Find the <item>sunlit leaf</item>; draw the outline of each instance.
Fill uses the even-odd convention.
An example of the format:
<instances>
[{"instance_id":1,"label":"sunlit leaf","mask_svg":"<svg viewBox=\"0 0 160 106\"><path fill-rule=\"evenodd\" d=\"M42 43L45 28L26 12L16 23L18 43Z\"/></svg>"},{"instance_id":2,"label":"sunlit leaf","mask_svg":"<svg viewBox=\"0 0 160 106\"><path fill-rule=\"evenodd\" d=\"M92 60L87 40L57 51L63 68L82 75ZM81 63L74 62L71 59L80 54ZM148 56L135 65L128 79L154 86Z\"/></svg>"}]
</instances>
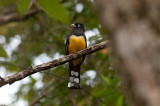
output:
<instances>
[{"instance_id":1,"label":"sunlit leaf","mask_svg":"<svg viewBox=\"0 0 160 106\"><path fill-rule=\"evenodd\" d=\"M123 100L124 98L122 94L121 97L120 95L116 102L116 106L123 106Z\"/></svg>"},{"instance_id":2,"label":"sunlit leaf","mask_svg":"<svg viewBox=\"0 0 160 106\"><path fill-rule=\"evenodd\" d=\"M70 23L69 22L69 16L67 10L60 4L58 0L38 0L38 2L40 5L44 10L47 14L53 18L54 18L66 24Z\"/></svg>"},{"instance_id":3,"label":"sunlit leaf","mask_svg":"<svg viewBox=\"0 0 160 106\"><path fill-rule=\"evenodd\" d=\"M34 85L36 83L36 79L35 79L31 76L29 76L30 80L31 80L31 84Z\"/></svg>"},{"instance_id":4,"label":"sunlit leaf","mask_svg":"<svg viewBox=\"0 0 160 106\"><path fill-rule=\"evenodd\" d=\"M0 57L2 57L7 58L8 56L6 52L3 47L0 46Z\"/></svg>"},{"instance_id":5,"label":"sunlit leaf","mask_svg":"<svg viewBox=\"0 0 160 106\"><path fill-rule=\"evenodd\" d=\"M18 10L20 14L24 14L28 8L30 3L30 0L18 0Z\"/></svg>"}]
</instances>

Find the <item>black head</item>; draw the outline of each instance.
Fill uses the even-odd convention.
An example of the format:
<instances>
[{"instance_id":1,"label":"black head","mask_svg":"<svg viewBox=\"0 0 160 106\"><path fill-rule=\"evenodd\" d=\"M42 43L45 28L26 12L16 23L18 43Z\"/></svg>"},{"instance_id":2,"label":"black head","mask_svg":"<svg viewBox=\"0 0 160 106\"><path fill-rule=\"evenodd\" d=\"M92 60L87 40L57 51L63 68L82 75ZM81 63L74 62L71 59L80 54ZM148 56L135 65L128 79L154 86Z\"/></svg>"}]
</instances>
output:
<instances>
[{"instance_id":1,"label":"black head","mask_svg":"<svg viewBox=\"0 0 160 106\"><path fill-rule=\"evenodd\" d=\"M80 23L74 23L76 24L71 24L72 29L75 30L83 31L84 33L85 30L84 25Z\"/></svg>"}]
</instances>

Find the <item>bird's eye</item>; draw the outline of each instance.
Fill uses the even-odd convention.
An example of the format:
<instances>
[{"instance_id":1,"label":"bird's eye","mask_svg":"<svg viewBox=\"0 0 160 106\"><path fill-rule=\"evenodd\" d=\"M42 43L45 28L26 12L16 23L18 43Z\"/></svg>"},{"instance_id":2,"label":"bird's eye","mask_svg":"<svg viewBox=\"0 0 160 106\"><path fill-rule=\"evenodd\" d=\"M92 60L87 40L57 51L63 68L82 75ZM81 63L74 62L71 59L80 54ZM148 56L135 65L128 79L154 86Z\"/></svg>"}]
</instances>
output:
<instances>
[{"instance_id":1,"label":"bird's eye","mask_svg":"<svg viewBox=\"0 0 160 106\"><path fill-rule=\"evenodd\" d=\"M76 26L79 28L82 26L79 24Z\"/></svg>"}]
</instances>

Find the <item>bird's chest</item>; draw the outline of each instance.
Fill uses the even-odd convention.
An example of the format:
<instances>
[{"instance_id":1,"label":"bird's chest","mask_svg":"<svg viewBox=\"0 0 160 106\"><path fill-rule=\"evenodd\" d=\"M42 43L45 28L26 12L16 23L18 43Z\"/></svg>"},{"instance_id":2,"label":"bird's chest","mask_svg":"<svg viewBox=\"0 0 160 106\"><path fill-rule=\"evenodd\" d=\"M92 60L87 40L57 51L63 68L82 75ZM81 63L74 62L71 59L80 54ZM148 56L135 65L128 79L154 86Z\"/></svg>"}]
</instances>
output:
<instances>
[{"instance_id":1,"label":"bird's chest","mask_svg":"<svg viewBox=\"0 0 160 106\"><path fill-rule=\"evenodd\" d=\"M85 39L83 36L78 36L72 35L69 40L69 45L68 50L69 54L71 54L75 52L79 51L85 48L86 48L86 44Z\"/></svg>"}]
</instances>

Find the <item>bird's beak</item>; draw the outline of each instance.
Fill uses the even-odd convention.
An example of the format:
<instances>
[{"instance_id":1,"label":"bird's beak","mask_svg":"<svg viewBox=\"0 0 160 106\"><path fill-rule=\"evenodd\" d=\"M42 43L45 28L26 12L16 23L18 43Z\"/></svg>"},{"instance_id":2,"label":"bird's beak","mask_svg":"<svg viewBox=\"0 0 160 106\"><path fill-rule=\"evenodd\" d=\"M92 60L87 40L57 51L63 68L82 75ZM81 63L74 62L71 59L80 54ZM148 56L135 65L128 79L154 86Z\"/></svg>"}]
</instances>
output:
<instances>
[{"instance_id":1,"label":"bird's beak","mask_svg":"<svg viewBox=\"0 0 160 106\"><path fill-rule=\"evenodd\" d=\"M76 25L75 24L71 24L71 27L76 27Z\"/></svg>"}]
</instances>

